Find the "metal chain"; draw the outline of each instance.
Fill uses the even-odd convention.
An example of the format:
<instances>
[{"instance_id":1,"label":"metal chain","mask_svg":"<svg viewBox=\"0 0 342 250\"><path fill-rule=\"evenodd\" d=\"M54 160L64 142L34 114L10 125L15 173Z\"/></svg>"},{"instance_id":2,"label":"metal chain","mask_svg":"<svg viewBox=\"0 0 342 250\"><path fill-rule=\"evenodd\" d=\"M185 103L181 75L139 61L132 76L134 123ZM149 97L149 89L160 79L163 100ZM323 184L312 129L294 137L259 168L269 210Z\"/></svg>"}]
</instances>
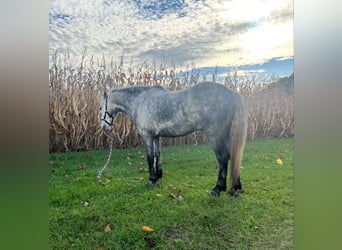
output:
<instances>
[{"instance_id":1,"label":"metal chain","mask_svg":"<svg viewBox=\"0 0 342 250\"><path fill-rule=\"evenodd\" d=\"M107 168L111 160L112 154L113 144L114 138L113 136L110 144L110 149L108 158L105 164L100 170L98 173L97 178L100 183L104 185L108 183L107 182L103 182L101 179L101 177L103 173Z\"/></svg>"}]
</instances>

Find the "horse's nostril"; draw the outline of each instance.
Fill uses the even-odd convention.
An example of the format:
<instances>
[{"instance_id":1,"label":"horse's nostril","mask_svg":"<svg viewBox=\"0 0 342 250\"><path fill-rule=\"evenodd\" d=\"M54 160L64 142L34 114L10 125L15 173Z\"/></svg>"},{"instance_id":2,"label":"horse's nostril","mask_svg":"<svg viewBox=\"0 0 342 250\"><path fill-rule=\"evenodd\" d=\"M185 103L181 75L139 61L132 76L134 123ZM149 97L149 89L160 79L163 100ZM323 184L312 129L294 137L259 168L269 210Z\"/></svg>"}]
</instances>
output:
<instances>
[{"instance_id":1,"label":"horse's nostril","mask_svg":"<svg viewBox=\"0 0 342 250\"><path fill-rule=\"evenodd\" d=\"M102 130L107 132L107 131L111 130L109 129L111 128L105 125L103 125Z\"/></svg>"}]
</instances>

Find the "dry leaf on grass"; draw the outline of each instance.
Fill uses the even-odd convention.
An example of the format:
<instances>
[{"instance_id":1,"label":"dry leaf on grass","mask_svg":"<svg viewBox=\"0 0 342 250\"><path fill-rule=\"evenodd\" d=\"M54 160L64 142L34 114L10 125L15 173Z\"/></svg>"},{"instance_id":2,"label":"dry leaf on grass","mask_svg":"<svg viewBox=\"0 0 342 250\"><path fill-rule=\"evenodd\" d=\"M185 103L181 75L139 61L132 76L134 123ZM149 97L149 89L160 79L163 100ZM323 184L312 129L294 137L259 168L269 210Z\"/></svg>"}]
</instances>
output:
<instances>
[{"instance_id":1,"label":"dry leaf on grass","mask_svg":"<svg viewBox=\"0 0 342 250\"><path fill-rule=\"evenodd\" d=\"M86 166L81 164L80 163L77 167L78 170L81 170L86 168Z\"/></svg>"},{"instance_id":2,"label":"dry leaf on grass","mask_svg":"<svg viewBox=\"0 0 342 250\"><path fill-rule=\"evenodd\" d=\"M147 232L151 232L154 231L151 227L147 226L143 226L142 230L143 228L143 231Z\"/></svg>"},{"instance_id":3,"label":"dry leaf on grass","mask_svg":"<svg viewBox=\"0 0 342 250\"><path fill-rule=\"evenodd\" d=\"M128 182L138 182L144 180L144 177L136 177L129 179Z\"/></svg>"},{"instance_id":4,"label":"dry leaf on grass","mask_svg":"<svg viewBox=\"0 0 342 250\"><path fill-rule=\"evenodd\" d=\"M181 202L185 199L180 195L178 195L177 199L180 203Z\"/></svg>"},{"instance_id":5,"label":"dry leaf on grass","mask_svg":"<svg viewBox=\"0 0 342 250\"><path fill-rule=\"evenodd\" d=\"M143 167L136 167L133 169L139 172L146 172L147 170Z\"/></svg>"},{"instance_id":6,"label":"dry leaf on grass","mask_svg":"<svg viewBox=\"0 0 342 250\"><path fill-rule=\"evenodd\" d=\"M182 202L184 199L181 195L177 194L170 193L169 196L170 197L180 202Z\"/></svg>"},{"instance_id":7,"label":"dry leaf on grass","mask_svg":"<svg viewBox=\"0 0 342 250\"><path fill-rule=\"evenodd\" d=\"M281 159L278 157L276 161L277 164L282 165L283 163L282 159Z\"/></svg>"},{"instance_id":8,"label":"dry leaf on grass","mask_svg":"<svg viewBox=\"0 0 342 250\"><path fill-rule=\"evenodd\" d=\"M219 225L219 229L221 230L229 226L227 225L229 224L224 223L224 224Z\"/></svg>"},{"instance_id":9,"label":"dry leaf on grass","mask_svg":"<svg viewBox=\"0 0 342 250\"><path fill-rule=\"evenodd\" d=\"M107 184L111 182L110 180L106 178L105 180L105 184Z\"/></svg>"},{"instance_id":10,"label":"dry leaf on grass","mask_svg":"<svg viewBox=\"0 0 342 250\"><path fill-rule=\"evenodd\" d=\"M174 199L178 198L177 197L177 195L172 193L170 193L169 196Z\"/></svg>"},{"instance_id":11,"label":"dry leaf on grass","mask_svg":"<svg viewBox=\"0 0 342 250\"><path fill-rule=\"evenodd\" d=\"M144 236L144 240L145 240L148 246L153 247L156 245L155 240L154 242L153 238L146 236Z\"/></svg>"},{"instance_id":12,"label":"dry leaf on grass","mask_svg":"<svg viewBox=\"0 0 342 250\"><path fill-rule=\"evenodd\" d=\"M109 225L110 224L107 224L104 229L105 232L107 233L111 231L111 229Z\"/></svg>"},{"instance_id":13,"label":"dry leaf on grass","mask_svg":"<svg viewBox=\"0 0 342 250\"><path fill-rule=\"evenodd\" d=\"M196 186L192 184L183 183L183 185L187 186L191 188L195 188Z\"/></svg>"}]
</instances>

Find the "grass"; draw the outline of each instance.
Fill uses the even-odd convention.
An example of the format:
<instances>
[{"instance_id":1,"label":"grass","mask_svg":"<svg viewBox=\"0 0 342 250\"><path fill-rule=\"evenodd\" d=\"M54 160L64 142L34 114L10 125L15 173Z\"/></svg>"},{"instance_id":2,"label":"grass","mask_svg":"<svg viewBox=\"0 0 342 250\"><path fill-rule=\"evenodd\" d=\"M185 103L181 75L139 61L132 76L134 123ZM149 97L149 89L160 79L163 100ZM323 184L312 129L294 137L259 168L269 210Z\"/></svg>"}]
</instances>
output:
<instances>
[{"instance_id":1,"label":"grass","mask_svg":"<svg viewBox=\"0 0 342 250\"><path fill-rule=\"evenodd\" d=\"M293 249L293 204L294 200L293 181L293 139L247 141L242 168L241 179L246 191L236 198L223 193L217 198L208 194L216 182L218 170L214 153L207 145L191 146L162 147L162 155L164 178L153 187L146 186L148 175L144 149L114 150L110 167L102 177L111 181L105 186L100 185L96 179L97 172L104 164L108 156L108 151L76 153L49 154L49 243L51 249L148 249L152 247L156 249ZM154 228L153 232L142 231L143 226ZM278 158L282 159L283 165L275 163ZM183 199L178 200L179 194Z\"/></svg>"}]
</instances>

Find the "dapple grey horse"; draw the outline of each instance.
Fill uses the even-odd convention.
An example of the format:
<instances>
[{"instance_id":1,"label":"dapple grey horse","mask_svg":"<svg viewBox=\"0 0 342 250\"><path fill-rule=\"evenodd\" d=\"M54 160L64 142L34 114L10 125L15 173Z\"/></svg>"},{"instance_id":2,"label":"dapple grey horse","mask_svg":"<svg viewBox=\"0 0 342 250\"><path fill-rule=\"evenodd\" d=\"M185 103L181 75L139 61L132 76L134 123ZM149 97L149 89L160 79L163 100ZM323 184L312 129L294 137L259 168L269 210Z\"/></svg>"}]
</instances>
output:
<instances>
[{"instance_id":1,"label":"dapple grey horse","mask_svg":"<svg viewBox=\"0 0 342 250\"><path fill-rule=\"evenodd\" d=\"M236 196L242 189L240 178L240 168L247 132L247 118L243 101L240 95L220 84L212 82L202 82L183 90L175 91L169 91L159 86L134 86L114 90L109 94L104 93L100 108L102 130L109 131L118 113L123 113L129 116L134 123L145 144L149 169L149 179L148 184L152 184L162 177L162 168L160 160L160 144L159 137L171 137L182 136L201 129L206 133L210 145L215 153L219 166L218 182L211 192L214 196L219 196L220 192L226 190L226 182L228 162L231 161L230 177L231 183L230 194Z\"/></svg>"}]
</instances>

